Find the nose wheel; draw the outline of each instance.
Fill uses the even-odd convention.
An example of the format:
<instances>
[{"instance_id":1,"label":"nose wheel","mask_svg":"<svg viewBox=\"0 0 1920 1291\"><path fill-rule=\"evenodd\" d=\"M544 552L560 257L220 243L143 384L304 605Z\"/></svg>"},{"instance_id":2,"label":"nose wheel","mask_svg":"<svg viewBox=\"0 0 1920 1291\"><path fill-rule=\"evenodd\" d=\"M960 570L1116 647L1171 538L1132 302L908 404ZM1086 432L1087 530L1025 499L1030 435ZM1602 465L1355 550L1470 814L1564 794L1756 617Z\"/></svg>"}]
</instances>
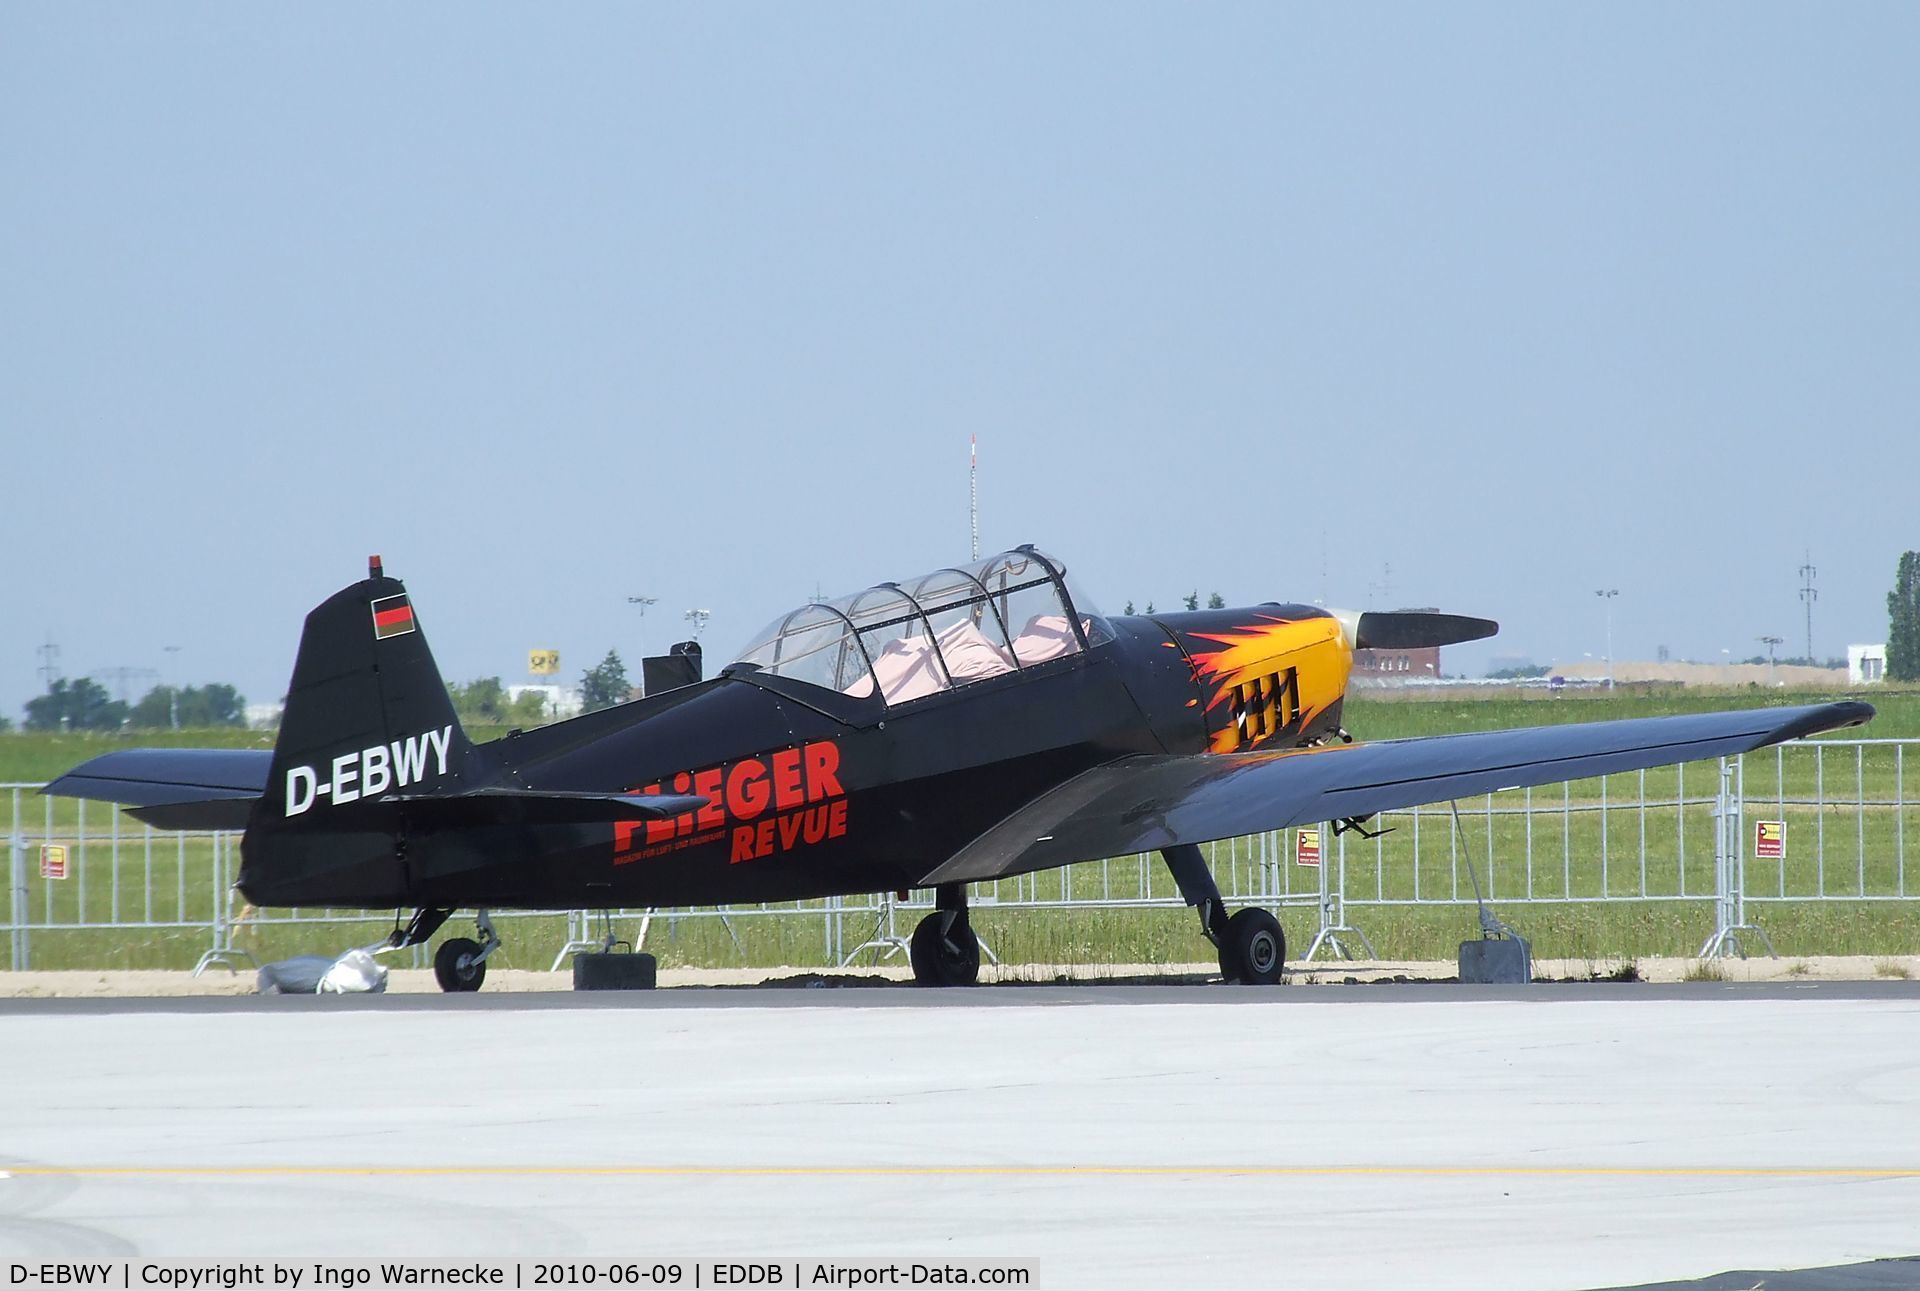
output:
<instances>
[{"instance_id":1,"label":"nose wheel","mask_svg":"<svg viewBox=\"0 0 1920 1291\"><path fill-rule=\"evenodd\" d=\"M909 944L909 955L916 983L925 986L969 986L977 984L981 952L978 938L970 926L962 884L940 885L936 892L936 909L922 919L916 927Z\"/></svg>"}]
</instances>

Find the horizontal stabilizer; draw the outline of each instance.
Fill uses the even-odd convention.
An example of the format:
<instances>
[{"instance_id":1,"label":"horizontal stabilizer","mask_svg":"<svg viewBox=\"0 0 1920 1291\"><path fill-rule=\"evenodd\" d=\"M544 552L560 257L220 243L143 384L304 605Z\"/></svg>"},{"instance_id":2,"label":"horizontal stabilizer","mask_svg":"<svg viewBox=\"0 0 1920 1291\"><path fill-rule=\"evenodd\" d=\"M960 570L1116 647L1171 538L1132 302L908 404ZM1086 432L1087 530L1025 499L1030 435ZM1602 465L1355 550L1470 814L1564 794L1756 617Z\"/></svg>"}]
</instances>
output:
<instances>
[{"instance_id":1,"label":"horizontal stabilizer","mask_svg":"<svg viewBox=\"0 0 1920 1291\"><path fill-rule=\"evenodd\" d=\"M158 827L174 829L224 829L244 827L254 803L263 794L272 755L264 750L142 748L113 751L91 759L44 787L41 793L128 805L133 816Z\"/></svg>"},{"instance_id":2,"label":"horizontal stabilizer","mask_svg":"<svg viewBox=\"0 0 1920 1291\"><path fill-rule=\"evenodd\" d=\"M133 816L157 827L172 829L244 829L254 806L264 792L272 754L256 750L134 749L112 752L92 759L43 788L42 793L125 804ZM704 796L541 791L496 787L451 794L398 794L363 800L361 810L400 805L410 819L439 824L497 823L584 824L668 818L709 806ZM364 829L364 815L342 824Z\"/></svg>"},{"instance_id":3,"label":"horizontal stabilizer","mask_svg":"<svg viewBox=\"0 0 1920 1291\"><path fill-rule=\"evenodd\" d=\"M1359 615L1354 644L1357 649L1398 650L1446 646L1490 637L1498 631L1498 622L1472 617L1423 611L1369 612Z\"/></svg>"},{"instance_id":4,"label":"horizontal stabilizer","mask_svg":"<svg viewBox=\"0 0 1920 1291\"><path fill-rule=\"evenodd\" d=\"M656 794L652 795L528 790L498 787L451 795L396 795L380 801L403 806L409 819L446 825L500 823L551 824L586 824L669 818L709 807L711 801L705 796Z\"/></svg>"}]
</instances>

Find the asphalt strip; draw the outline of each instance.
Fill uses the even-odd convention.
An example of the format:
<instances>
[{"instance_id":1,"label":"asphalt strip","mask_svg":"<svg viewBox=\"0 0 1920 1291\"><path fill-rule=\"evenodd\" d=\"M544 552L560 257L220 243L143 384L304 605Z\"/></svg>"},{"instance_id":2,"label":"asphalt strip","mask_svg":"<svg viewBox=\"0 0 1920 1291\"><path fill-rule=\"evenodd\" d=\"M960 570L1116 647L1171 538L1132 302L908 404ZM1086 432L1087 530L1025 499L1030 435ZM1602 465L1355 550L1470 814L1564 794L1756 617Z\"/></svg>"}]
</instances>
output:
<instances>
[{"instance_id":1,"label":"asphalt strip","mask_svg":"<svg viewBox=\"0 0 1920 1291\"><path fill-rule=\"evenodd\" d=\"M277 995L136 997L21 997L0 999L0 1016L143 1014L206 1014L321 1011L426 1012L531 1012L585 1010L712 1009L886 1009L1266 1004L1284 1007L1418 1003L1719 1002L1798 1000L1920 1001L1920 980L1636 983L1588 982L1497 986L1412 982L1369 983L1299 990L1200 984L1145 985L1139 984L1015 985L939 990L893 985L845 985L821 979L797 979L786 984L749 987L686 987L633 991L572 991L453 994Z\"/></svg>"}]
</instances>

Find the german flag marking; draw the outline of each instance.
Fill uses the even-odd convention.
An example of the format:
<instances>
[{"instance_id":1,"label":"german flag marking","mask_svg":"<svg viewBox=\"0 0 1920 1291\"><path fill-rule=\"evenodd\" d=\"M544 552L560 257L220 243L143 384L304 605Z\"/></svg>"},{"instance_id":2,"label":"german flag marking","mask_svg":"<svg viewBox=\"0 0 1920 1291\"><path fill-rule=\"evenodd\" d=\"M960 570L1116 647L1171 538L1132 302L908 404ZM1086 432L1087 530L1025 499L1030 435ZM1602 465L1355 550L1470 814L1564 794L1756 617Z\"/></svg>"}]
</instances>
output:
<instances>
[{"instance_id":1,"label":"german flag marking","mask_svg":"<svg viewBox=\"0 0 1920 1291\"><path fill-rule=\"evenodd\" d=\"M405 594L377 599L371 603L375 638L383 639L416 631L416 623L409 599Z\"/></svg>"}]
</instances>

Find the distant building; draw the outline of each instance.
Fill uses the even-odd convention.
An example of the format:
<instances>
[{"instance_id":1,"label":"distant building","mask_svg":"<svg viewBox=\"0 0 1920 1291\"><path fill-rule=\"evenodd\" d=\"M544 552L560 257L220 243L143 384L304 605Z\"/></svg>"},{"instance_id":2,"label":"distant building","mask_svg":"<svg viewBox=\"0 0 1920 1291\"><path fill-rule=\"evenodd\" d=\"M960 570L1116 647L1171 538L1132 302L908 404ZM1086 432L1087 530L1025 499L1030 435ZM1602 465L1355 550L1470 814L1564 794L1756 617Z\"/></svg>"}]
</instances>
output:
<instances>
[{"instance_id":1,"label":"distant building","mask_svg":"<svg viewBox=\"0 0 1920 1291\"><path fill-rule=\"evenodd\" d=\"M1440 676L1439 647L1422 647L1411 649L1386 651L1376 650L1355 650L1352 675L1359 678L1383 681L1419 679L1430 680Z\"/></svg>"},{"instance_id":2,"label":"distant building","mask_svg":"<svg viewBox=\"0 0 1920 1291\"><path fill-rule=\"evenodd\" d=\"M1673 661L1669 662L1615 660L1610 671L1617 685L1666 684L1709 686L1748 686L1840 689L1848 684L1844 670L1784 664L1708 664ZM1589 660L1577 663L1555 662L1552 673L1575 682L1605 681L1610 669L1604 661Z\"/></svg>"},{"instance_id":3,"label":"distant building","mask_svg":"<svg viewBox=\"0 0 1920 1291\"><path fill-rule=\"evenodd\" d=\"M1869 684L1882 682L1885 678L1886 646L1882 643L1849 645L1847 652L1848 666L1847 666L1849 684Z\"/></svg>"},{"instance_id":4,"label":"distant building","mask_svg":"<svg viewBox=\"0 0 1920 1291\"><path fill-rule=\"evenodd\" d=\"M279 703L246 704L244 711L244 720L247 727L256 730L264 730L276 728L279 724L284 706Z\"/></svg>"}]
</instances>

